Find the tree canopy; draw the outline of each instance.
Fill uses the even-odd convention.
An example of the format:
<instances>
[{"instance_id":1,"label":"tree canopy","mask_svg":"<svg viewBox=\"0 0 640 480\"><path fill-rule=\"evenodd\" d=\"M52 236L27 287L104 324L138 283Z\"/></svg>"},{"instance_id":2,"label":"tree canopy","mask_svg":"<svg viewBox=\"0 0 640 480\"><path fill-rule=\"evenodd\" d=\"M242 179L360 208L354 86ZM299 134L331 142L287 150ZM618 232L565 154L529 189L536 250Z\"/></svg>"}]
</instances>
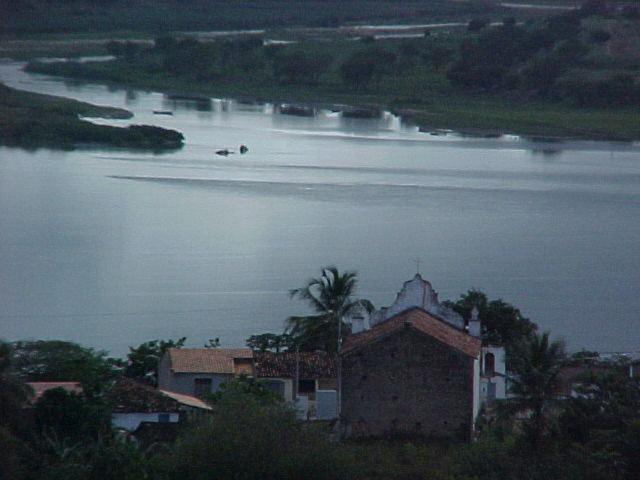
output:
<instances>
[{"instance_id":1,"label":"tree canopy","mask_svg":"<svg viewBox=\"0 0 640 480\"><path fill-rule=\"evenodd\" d=\"M505 346L508 356L515 346L526 340L537 331L537 325L523 315L518 308L500 299L494 300L489 300L486 294L478 290L472 289L461 295L459 299L454 302L448 301L444 303L468 320L473 308L477 307L482 327L482 337L485 342Z\"/></svg>"},{"instance_id":2,"label":"tree canopy","mask_svg":"<svg viewBox=\"0 0 640 480\"><path fill-rule=\"evenodd\" d=\"M36 341L22 341L14 343L14 370L28 381L80 381L86 393L91 393L101 390L107 382L113 379L119 374L122 362L108 357L106 351L96 351L90 348L84 347L72 342L53 340L40 340Z\"/></svg>"},{"instance_id":3,"label":"tree canopy","mask_svg":"<svg viewBox=\"0 0 640 480\"><path fill-rule=\"evenodd\" d=\"M348 335L350 328L347 320L350 315L355 314L362 310L373 311L373 305L367 300L356 299L357 275L356 271L346 271L342 273L334 266L322 268L320 276L310 279L305 286L290 291L290 297L305 301L316 314L305 316L292 316L287 319L287 332L299 346L301 350L324 350L330 352L336 352L338 347L339 329L342 336Z\"/></svg>"},{"instance_id":4,"label":"tree canopy","mask_svg":"<svg viewBox=\"0 0 640 480\"><path fill-rule=\"evenodd\" d=\"M186 336L176 340L154 340L142 343L137 347L130 347L130 351L127 356L128 362L125 371L126 376L146 382L155 385L157 381L157 370L160 359L169 348L182 348L186 340Z\"/></svg>"}]
</instances>

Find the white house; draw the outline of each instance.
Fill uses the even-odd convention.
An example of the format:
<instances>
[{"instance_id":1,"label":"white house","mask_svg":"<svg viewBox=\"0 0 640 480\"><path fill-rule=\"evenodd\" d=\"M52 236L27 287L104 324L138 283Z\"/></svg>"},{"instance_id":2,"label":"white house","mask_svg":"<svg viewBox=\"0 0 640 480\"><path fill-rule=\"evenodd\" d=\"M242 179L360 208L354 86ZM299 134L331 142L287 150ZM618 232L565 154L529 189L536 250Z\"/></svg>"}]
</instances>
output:
<instances>
[{"instance_id":1,"label":"white house","mask_svg":"<svg viewBox=\"0 0 640 480\"><path fill-rule=\"evenodd\" d=\"M173 392L157 390L150 386L126 379L118 381L107 394L107 401L112 405L112 427L134 433L144 423L158 424L177 423L184 417L189 414L211 410L210 406L198 398Z\"/></svg>"},{"instance_id":2,"label":"white house","mask_svg":"<svg viewBox=\"0 0 640 480\"><path fill-rule=\"evenodd\" d=\"M158 383L159 389L200 397L219 390L220 385L240 375L253 376L253 352L249 348L169 348L161 359L158 368Z\"/></svg>"}]
</instances>

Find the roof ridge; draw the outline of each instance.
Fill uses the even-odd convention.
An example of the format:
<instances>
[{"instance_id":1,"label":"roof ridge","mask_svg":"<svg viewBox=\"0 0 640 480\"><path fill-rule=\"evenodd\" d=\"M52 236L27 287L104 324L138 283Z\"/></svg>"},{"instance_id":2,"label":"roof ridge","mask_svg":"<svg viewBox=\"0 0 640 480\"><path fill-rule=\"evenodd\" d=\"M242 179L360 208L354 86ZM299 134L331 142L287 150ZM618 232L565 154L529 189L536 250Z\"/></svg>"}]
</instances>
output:
<instances>
[{"instance_id":1,"label":"roof ridge","mask_svg":"<svg viewBox=\"0 0 640 480\"><path fill-rule=\"evenodd\" d=\"M363 332L347 337L341 354L345 354L395 332L404 326L408 324L421 333L425 334L446 345L472 357L478 356L482 342L477 338L441 319L420 307L413 306L399 313ZM411 318L415 315L419 315L415 318Z\"/></svg>"}]
</instances>

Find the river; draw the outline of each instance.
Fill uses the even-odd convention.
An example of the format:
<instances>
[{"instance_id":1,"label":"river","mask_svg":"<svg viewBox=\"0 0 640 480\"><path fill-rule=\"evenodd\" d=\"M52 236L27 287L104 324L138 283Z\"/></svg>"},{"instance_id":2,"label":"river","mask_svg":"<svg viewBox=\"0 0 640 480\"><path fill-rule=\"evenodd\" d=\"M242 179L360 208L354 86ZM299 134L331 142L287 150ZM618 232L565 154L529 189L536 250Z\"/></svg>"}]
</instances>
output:
<instances>
[{"instance_id":1,"label":"river","mask_svg":"<svg viewBox=\"0 0 640 480\"><path fill-rule=\"evenodd\" d=\"M18 62L0 62L0 79L12 87L130 109L135 118L108 124L150 123L183 131L187 143L182 150L162 155L111 149L81 148L71 152L0 148L0 338L64 338L122 355L128 347L150 339L188 336L188 345L201 346L210 338L220 337L224 346L242 346L249 334L281 330L287 315L306 313L305 305L289 300L287 293L330 264L360 272L360 295L381 306L390 304L404 281L414 276L418 257L421 271L445 300L474 287L513 303L544 329L565 338L571 350L585 348L603 351L640 350L640 254L640 145L597 142L537 143L511 136L489 139L421 133L390 114L375 120L353 120L325 111L310 119L277 114L270 105L215 100L211 102L173 102L161 94L74 82L23 73ZM251 149L246 155L215 156L216 148L236 148L242 143ZM158 109L175 111L173 116L153 115Z\"/></svg>"}]
</instances>

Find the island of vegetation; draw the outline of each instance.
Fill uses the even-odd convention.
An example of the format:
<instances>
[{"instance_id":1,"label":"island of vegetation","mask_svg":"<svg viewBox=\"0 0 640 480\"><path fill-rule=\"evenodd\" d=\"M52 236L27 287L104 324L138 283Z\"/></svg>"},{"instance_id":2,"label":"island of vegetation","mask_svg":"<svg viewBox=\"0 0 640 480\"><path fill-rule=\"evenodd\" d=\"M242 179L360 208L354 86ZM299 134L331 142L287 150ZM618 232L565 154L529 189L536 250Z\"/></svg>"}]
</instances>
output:
<instances>
[{"instance_id":1,"label":"island of vegetation","mask_svg":"<svg viewBox=\"0 0 640 480\"><path fill-rule=\"evenodd\" d=\"M523 23L511 17L492 23L486 18L476 18L463 27L424 31L420 38L387 39L371 35L359 36L292 37L285 42L267 42L260 34L232 39L188 35L159 37L152 45L130 42L112 42L107 49L117 58L106 62L30 63L28 71L150 88L168 92L184 92L269 101L298 102L325 105L343 104L370 108L373 112L385 107L419 124L426 133L439 129L451 129L472 134L491 135L510 133L542 137L572 137L598 139L629 140L640 138L640 84L636 78L640 65L640 9L612 2L597 0L587 2L579 9Z\"/></svg>"},{"instance_id":2,"label":"island of vegetation","mask_svg":"<svg viewBox=\"0 0 640 480\"><path fill-rule=\"evenodd\" d=\"M94 124L80 117L96 117L118 119L126 119L133 116L129 111L117 108L98 106L74 100L22 91L0 84L0 144L28 148L49 148L72 149L79 145L98 145L138 149L166 150L180 148L183 144L184 138L182 134L176 131L153 126L141 125L132 125L127 128Z\"/></svg>"}]
</instances>

